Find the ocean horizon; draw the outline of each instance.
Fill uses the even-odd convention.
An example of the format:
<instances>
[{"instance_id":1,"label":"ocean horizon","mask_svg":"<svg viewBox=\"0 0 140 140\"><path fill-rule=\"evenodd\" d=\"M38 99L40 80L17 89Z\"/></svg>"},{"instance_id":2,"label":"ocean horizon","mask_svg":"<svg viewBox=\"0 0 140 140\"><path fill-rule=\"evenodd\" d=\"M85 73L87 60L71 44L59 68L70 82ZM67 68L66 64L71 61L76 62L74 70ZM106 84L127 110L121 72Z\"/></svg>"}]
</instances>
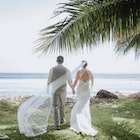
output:
<instances>
[{"instance_id":1,"label":"ocean horizon","mask_svg":"<svg viewBox=\"0 0 140 140\"><path fill-rule=\"evenodd\" d=\"M0 95L38 95L45 94L46 92L46 87L47 83L48 73L0 73ZM111 92L119 92L123 94L124 95L129 95L140 91L140 74L131 74L133 73L127 74L122 73L118 74L119 73L115 74L111 73L112 74L98 73L94 73L94 85L93 89L91 93L91 96L95 96L99 90L104 89ZM69 85L67 89L68 93L67 96L73 96L69 87Z\"/></svg>"}]
</instances>

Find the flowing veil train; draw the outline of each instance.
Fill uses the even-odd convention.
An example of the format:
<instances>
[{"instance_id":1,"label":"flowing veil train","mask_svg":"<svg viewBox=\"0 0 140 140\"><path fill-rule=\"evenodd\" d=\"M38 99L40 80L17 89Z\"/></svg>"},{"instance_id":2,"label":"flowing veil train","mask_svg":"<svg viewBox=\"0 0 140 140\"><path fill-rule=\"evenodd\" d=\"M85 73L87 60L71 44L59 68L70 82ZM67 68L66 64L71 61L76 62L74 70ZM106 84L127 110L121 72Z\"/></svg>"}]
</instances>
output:
<instances>
[{"instance_id":1,"label":"flowing veil train","mask_svg":"<svg viewBox=\"0 0 140 140\"><path fill-rule=\"evenodd\" d=\"M51 84L48 88L47 86L47 90L45 94L36 96L33 96L26 101L22 104L21 105L18 110L17 115L19 129L20 133L26 135L24 136L31 137L36 136L44 133L47 131L48 121L48 120L52 106L52 97L56 90L64 84L67 79L67 74L65 74L58 79L51 83ZM82 65L81 64L71 72L71 75L74 75L75 73Z\"/></svg>"}]
</instances>

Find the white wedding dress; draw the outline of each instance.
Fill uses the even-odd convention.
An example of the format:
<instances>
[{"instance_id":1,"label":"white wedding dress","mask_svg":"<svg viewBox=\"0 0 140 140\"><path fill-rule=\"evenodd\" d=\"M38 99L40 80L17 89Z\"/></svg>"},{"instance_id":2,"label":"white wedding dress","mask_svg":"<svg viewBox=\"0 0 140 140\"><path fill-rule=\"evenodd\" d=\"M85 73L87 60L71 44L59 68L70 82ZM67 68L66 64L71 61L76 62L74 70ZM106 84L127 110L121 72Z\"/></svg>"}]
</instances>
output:
<instances>
[{"instance_id":1,"label":"white wedding dress","mask_svg":"<svg viewBox=\"0 0 140 140\"><path fill-rule=\"evenodd\" d=\"M97 131L96 130L92 128L91 119L89 104L90 98L90 93L89 82L85 82L80 80L77 87L77 91L76 96L77 94L77 101L75 105L72 110L71 114L70 125L70 129L74 130L75 132L79 133L81 132L83 134L94 136L99 132Z\"/></svg>"}]
</instances>

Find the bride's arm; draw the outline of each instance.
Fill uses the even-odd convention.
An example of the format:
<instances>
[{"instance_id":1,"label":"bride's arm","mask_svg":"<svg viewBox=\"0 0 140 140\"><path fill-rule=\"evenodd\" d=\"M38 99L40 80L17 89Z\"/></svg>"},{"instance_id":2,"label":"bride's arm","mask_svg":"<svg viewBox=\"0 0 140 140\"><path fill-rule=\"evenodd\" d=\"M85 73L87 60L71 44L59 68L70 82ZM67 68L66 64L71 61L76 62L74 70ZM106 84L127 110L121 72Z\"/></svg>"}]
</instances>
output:
<instances>
[{"instance_id":1,"label":"bride's arm","mask_svg":"<svg viewBox=\"0 0 140 140\"><path fill-rule=\"evenodd\" d=\"M75 78L72 88L73 86L73 90L75 88L79 79L79 70L76 75L76 78Z\"/></svg>"},{"instance_id":2,"label":"bride's arm","mask_svg":"<svg viewBox=\"0 0 140 140\"><path fill-rule=\"evenodd\" d=\"M94 83L94 77L92 73L91 74L91 90L92 90Z\"/></svg>"}]
</instances>

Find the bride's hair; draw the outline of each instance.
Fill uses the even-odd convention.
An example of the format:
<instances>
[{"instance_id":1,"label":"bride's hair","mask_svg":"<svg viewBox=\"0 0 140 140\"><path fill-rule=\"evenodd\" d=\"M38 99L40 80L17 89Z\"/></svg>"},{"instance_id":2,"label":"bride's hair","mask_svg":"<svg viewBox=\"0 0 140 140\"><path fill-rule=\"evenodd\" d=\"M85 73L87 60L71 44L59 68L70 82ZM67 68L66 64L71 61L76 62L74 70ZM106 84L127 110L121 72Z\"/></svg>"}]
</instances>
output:
<instances>
[{"instance_id":1,"label":"bride's hair","mask_svg":"<svg viewBox=\"0 0 140 140\"><path fill-rule=\"evenodd\" d=\"M87 67L87 61L83 60L82 63L82 67L85 68Z\"/></svg>"}]
</instances>

